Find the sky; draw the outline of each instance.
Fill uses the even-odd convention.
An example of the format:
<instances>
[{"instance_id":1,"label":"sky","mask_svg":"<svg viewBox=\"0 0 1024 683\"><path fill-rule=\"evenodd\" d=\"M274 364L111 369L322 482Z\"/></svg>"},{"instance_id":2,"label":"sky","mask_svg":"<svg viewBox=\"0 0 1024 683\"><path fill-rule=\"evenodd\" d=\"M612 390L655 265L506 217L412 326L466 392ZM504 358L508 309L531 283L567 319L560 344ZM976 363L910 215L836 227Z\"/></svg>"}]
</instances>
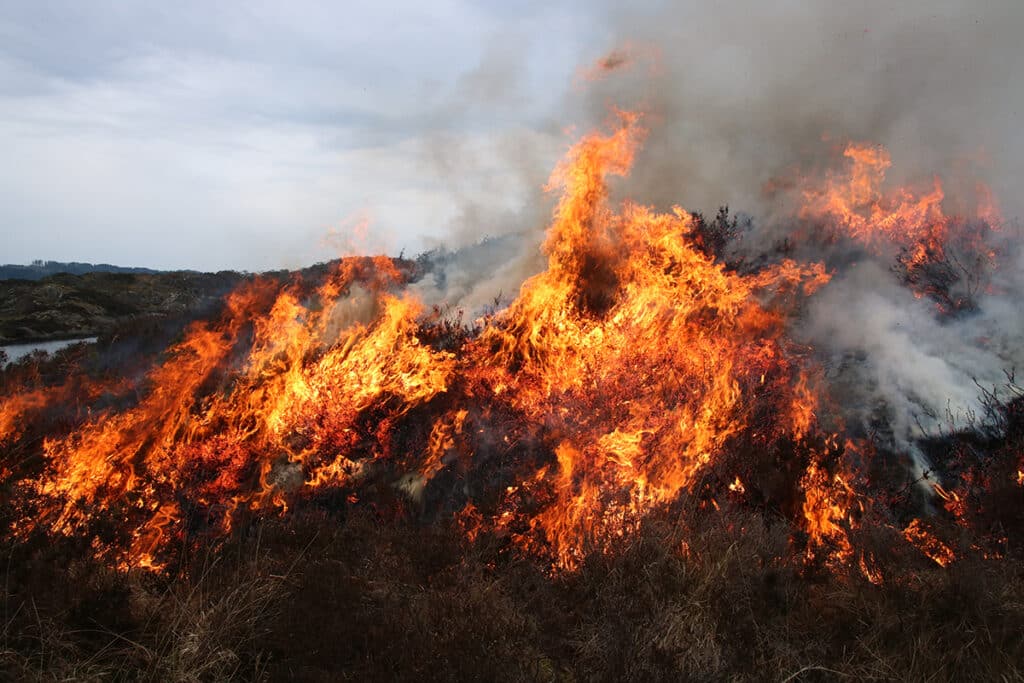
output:
<instances>
[{"instance_id":1,"label":"sky","mask_svg":"<svg viewBox=\"0 0 1024 683\"><path fill-rule=\"evenodd\" d=\"M569 9L548 9L548 3L473 3L447 0L418 3L213 2L1 0L0 9L0 200L1 262L26 263L34 259L106 262L147 267L257 270L298 267L348 251L413 254L444 239L470 199L514 211L533 179L506 162L510 147L525 145L550 150L549 163L560 153L561 125L548 115L590 44L592 57L605 47L601 27Z\"/></svg>"},{"instance_id":2,"label":"sky","mask_svg":"<svg viewBox=\"0 0 1024 683\"><path fill-rule=\"evenodd\" d=\"M163 268L263 270L300 267L345 253L415 254L443 243L453 247L507 232L542 230L552 201L540 189L575 136L606 118L609 104L644 109L651 133L628 182L629 195L644 203L712 211L721 203L769 217L775 209L760 190L780 172L822 166L840 139L882 143L893 151L893 177L929 182L932 172L970 189L978 179L992 186L1012 219L1024 213L1024 49L1024 1L1015 0L832 0L816 3L794 0L567 1L261 2L201 0L0 0L0 263L75 260ZM615 48L628 51L629 65L601 82L580 87L579 71Z\"/></svg>"}]
</instances>

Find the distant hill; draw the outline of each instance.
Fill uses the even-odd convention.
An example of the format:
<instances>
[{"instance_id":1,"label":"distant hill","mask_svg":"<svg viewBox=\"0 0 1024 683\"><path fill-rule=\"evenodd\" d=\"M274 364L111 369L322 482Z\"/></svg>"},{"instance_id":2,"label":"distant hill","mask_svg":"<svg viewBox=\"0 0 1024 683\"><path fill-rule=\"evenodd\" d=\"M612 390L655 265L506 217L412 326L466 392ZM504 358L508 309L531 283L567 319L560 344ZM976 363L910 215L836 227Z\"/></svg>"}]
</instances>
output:
<instances>
[{"instance_id":1,"label":"distant hill","mask_svg":"<svg viewBox=\"0 0 1024 683\"><path fill-rule=\"evenodd\" d=\"M186 315L214 304L248 276L228 271L216 273L178 272L93 272L77 275L63 272L33 280L24 278L0 280L0 343L62 339L101 335L130 320L161 318Z\"/></svg>"},{"instance_id":2,"label":"distant hill","mask_svg":"<svg viewBox=\"0 0 1024 683\"><path fill-rule=\"evenodd\" d=\"M94 272L113 273L146 274L155 274L162 271L145 268L117 266L105 263L97 264L78 262L63 262L37 260L28 265L4 264L0 266L0 280L10 279L39 280L48 276L63 273L81 275Z\"/></svg>"},{"instance_id":3,"label":"distant hill","mask_svg":"<svg viewBox=\"0 0 1024 683\"><path fill-rule=\"evenodd\" d=\"M293 271L285 270L263 272L258 275L231 271L208 273L196 271L155 271L143 268L125 268L103 264L45 262L39 261L29 266L0 266L0 344L66 339L96 336L112 333L133 321L178 320L201 314L220 303L223 296L250 278L258 277L282 283L297 280L317 282L338 266L338 259ZM420 262L399 258L392 260L408 282L423 276L430 265L426 257Z\"/></svg>"},{"instance_id":4,"label":"distant hill","mask_svg":"<svg viewBox=\"0 0 1024 683\"><path fill-rule=\"evenodd\" d=\"M339 266L340 258L294 270L277 270L258 273L232 271L204 272L193 270L164 271L142 268L76 262L36 261L29 265L0 265L0 344L70 339L97 336L115 332L133 321L178 320L202 314L219 304L223 296L247 280L258 278L282 283L295 281L318 282ZM432 273L438 287L444 288L447 270L496 250L505 245L494 240L484 240L479 244L451 252L439 248L414 259L390 257L405 283L412 283Z\"/></svg>"}]
</instances>

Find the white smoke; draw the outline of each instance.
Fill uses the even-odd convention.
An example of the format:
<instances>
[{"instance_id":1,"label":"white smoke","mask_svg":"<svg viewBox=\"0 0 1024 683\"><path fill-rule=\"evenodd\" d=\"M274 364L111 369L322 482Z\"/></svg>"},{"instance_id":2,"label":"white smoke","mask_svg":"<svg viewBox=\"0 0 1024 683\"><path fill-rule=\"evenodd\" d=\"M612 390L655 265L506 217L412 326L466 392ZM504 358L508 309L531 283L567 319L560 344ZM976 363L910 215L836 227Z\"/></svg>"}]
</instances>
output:
<instances>
[{"instance_id":1,"label":"white smoke","mask_svg":"<svg viewBox=\"0 0 1024 683\"><path fill-rule=\"evenodd\" d=\"M873 261L864 261L837 275L813 300L799 333L823 355L835 398L855 427L870 429L874 423L890 433L878 435L898 449L915 454L921 467L927 466L915 444L918 439L965 427L985 416L981 387L992 389L1006 384L1006 373L1024 361L1024 349L1018 344L1024 331L1021 298L1011 295L982 297L977 310L951 319L937 315L935 303L927 298L916 298L887 267Z\"/></svg>"},{"instance_id":2,"label":"white smoke","mask_svg":"<svg viewBox=\"0 0 1024 683\"><path fill-rule=\"evenodd\" d=\"M530 276L541 271L545 262L540 247L543 236L543 230L534 230L487 239L452 251L442 247L426 255L430 270L426 276L409 288L425 303L452 310L461 310L472 320L487 312L501 308L517 295L522 283Z\"/></svg>"},{"instance_id":3,"label":"white smoke","mask_svg":"<svg viewBox=\"0 0 1024 683\"><path fill-rule=\"evenodd\" d=\"M962 212L977 180L992 186L1011 224L1024 206L1016 189L1024 180L1024 137L1019 134L1019 117L1024 108L1024 51L1019 48L1024 6L1019 0L887 2L868 0L856 3L730 2L689 5L645 3L607 8L609 43L580 58L587 64L613 48L625 46L623 65L581 92L578 83L566 88L560 111L551 118L586 129L606 119L609 104L644 110L649 136L630 177L619 185L621 194L664 211L674 204L712 214L722 203L754 215L755 232L747 237L747 251L765 250L792 228L793 195L764 193L765 185L800 168L816 175L833 163L836 145L848 140L876 142L893 152L892 182L927 180L935 173L945 180L947 211ZM919 456L919 438L966 425L984 413L980 387L999 387L1024 358L1024 281L1019 257L992 274L991 291L977 293L975 310L952 317L939 315L932 300L917 297L892 273L893 257L844 256L804 247L801 257L838 263L833 281L816 295L794 333L817 348L851 429L881 429L892 446ZM472 316L499 297L513 298L523 280L544 267L539 247L548 209L538 192L525 192L522 211L489 210L486 204L468 199L451 243L466 249L436 253L435 270L415 287L423 300L465 308ZM532 138L508 159L525 187L540 188L550 165L539 165L536 143L555 140L550 134ZM457 150L442 146L445 170L466 168ZM1003 231L1004 249L1015 251L1021 237L1008 227ZM491 244L478 241L485 235L507 235ZM473 77L488 83L486 68Z\"/></svg>"}]
</instances>

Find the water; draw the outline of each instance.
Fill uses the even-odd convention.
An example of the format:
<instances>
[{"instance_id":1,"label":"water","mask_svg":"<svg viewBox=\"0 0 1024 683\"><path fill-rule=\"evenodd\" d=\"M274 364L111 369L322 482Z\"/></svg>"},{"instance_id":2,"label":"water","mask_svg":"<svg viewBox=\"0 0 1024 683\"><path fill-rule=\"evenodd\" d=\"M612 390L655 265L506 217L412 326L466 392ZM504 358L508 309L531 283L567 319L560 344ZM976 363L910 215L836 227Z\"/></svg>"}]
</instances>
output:
<instances>
[{"instance_id":1,"label":"water","mask_svg":"<svg viewBox=\"0 0 1024 683\"><path fill-rule=\"evenodd\" d=\"M80 343L95 343L98 337L87 337L74 339L36 342L9 345L0 347L7 355L7 364L15 362L37 350L50 354L73 344Z\"/></svg>"}]
</instances>

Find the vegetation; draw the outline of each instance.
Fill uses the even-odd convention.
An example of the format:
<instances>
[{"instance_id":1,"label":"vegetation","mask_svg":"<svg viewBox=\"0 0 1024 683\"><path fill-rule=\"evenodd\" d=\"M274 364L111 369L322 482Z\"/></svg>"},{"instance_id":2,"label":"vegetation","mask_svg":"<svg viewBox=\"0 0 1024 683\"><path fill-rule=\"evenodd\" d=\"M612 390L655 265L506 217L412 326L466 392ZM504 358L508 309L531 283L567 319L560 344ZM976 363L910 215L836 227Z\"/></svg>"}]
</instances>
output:
<instances>
[{"instance_id":1,"label":"vegetation","mask_svg":"<svg viewBox=\"0 0 1024 683\"><path fill-rule=\"evenodd\" d=\"M574 572L553 572L547 563L520 550L500 528L470 534L461 515L431 513L386 484L363 488L358 502L329 489L302 500L286 517L241 517L229 538L201 540L182 549L182 562L164 573L117 569L93 559L80 540L37 535L3 543L0 671L11 680L485 680L530 681L637 680L1021 680L1024 676L1024 578L1021 489L1008 476L1024 443L1021 403L993 404L995 431L947 435L930 447L947 453L947 471L979 483L976 511L994 496L1000 503L966 529L942 511L934 517L935 533L969 551L976 529L997 528L1010 539L997 557L968 552L945 569L907 546L891 543L893 530L867 520L851 533L857 547L868 548L884 571L884 582L874 583L855 565L808 564L793 540L796 530L778 510L723 496L717 511L699 496L682 500L651 516L608 551L592 550ZM109 371L103 358L128 356L129 348L107 341L98 349L67 349L51 359L30 359L5 370L4 381L54 381L69 364L87 367L94 377ZM130 356L142 367L174 333L173 327L135 325ZM988 455L966 464L969 447ZM1009 485L980 490L998 477ZM28 452L9 450L5 463Z\"/></svg>"},{"instance_id":2,"label":"vegetation","mask_svg":"<svg viewBox=\"0 0 1024 683\"><path fill-rule=\"evenodd\" d=\"M5 547L5 616L0 667L17 680L392 680L396 679L546 681L603 680L1020 680L1024 673L1022 574L1020 562L969 560L946 568L909 560L880 587L854 572L813 573L788 560L786 526L739 509L688 519L669 515L649 521L613 555L593 554L576 574L551 577L536 561L509 551L502 539L491 536L469 543L455 524L425 524L361 507L347 511L307 510L286 520L268 520L240 529L225 547L196 559L172 576L116 572L84 559L67 566L61 547Z\"/></svg>"},{"instance_id":3,"label":"vegetation","mask_svg":"<svg viewBox=\"0 0 1024 683\"><path fill-rule=\"evenodd\" d=\"M96 264L80 262L64 262L36 260L28 265L6 264L0 265L0 280L10 279L38 280L48 276L62 273L78 275L95 272L112 273L155 274L160 271L146 268L114 266L110 264Z\"/></svg>"},{"instance_id":4,"label":"vegetation","mask_svg":"<svg viewBox=\"0 0 1024 683\"><path fill-rule=\"evenodd\" d=\"M139 318L167 318L204 312L217 303L222 296L240 283L244 276L231 272L211 274L189 273L162 273L156 274L91 272L82 275L62 274L50 275L38 280L0 280L0 343L96 336L111 332L120 324Z\"/></svg>"},{"instance_id":5,"label":"vegetation","mask_svg":"<svg viewBox=\"0 0 1024 683\"><path fill-rule=\"evenodd\" d=\"M108 557L97 559L97 542L133 533L128 517L143 510L133 498L108 507L81 536L17 528L26 513L15 489L47 467L39 445L70 433L94 411L135 406L148 389L143 379L169 346L182 340L185 323L218 306L214 292L237 283L242 275L90 275L6 283L10 328L45 335L46 310L73 321L75 306L97 306L106 317L99 344L29 358L0 371L0 397L52 390L57 400L39 402L0 447L0 571L3 588L0 639L0 675L15 680L406 680L586 681L711 680L1024 680L1024 393L1011 373L1000 392L979 388L986 412L963 429L936 435L921 444L951 489L927 504L922 483L906 481L909 468L892 453L859 452L871 505L824 518L831 529L812 544L805 524L810 474L821 472L819 505L830 506L850 488L797 441L780 437L769 446L753 438L772 417L752 413L752 435L735 437L678 498L656 506L601 547L584 547L570 568L518 541L515 526L475 524L471 502L484 506L514 480L501 477L516 457L555 463L551 445L538 441L515 450L494 445L472 451L491 468L447 467L416 492L396 484L405 458L437 406L421 405L379 430L388 413L370 406L343 432L379 439L382 457L360 474L358 487L347 483L291 492L287 514L237 508L227 535L211 533L202 516L214 514L180 495L181 523L172 560L159 570L118 568ZM701 252L735 270L751 268L729 250L746 226L723 209L712 220L696 217L694 239ZM459 318L438 310L417 332L416 345L453 353L480 340ZM935 301L960 301L946 272L900 265ZM331 267L325 264L287 276L313 291ZM432 260L394 262L407 281L431 274ZM929 504L927 542L909 543L904 538ZM202 484L214 481L224 468L214 459L190 474ZM203 400L216 400L227 387L215 377L203 386ZM526 511L543 508L542 493L524 492L518 499ZM241 467L230 473L242 480L259 475ZM816 444L817 451L832 454L842 445Z\"/></svg>"}]
</instances>

